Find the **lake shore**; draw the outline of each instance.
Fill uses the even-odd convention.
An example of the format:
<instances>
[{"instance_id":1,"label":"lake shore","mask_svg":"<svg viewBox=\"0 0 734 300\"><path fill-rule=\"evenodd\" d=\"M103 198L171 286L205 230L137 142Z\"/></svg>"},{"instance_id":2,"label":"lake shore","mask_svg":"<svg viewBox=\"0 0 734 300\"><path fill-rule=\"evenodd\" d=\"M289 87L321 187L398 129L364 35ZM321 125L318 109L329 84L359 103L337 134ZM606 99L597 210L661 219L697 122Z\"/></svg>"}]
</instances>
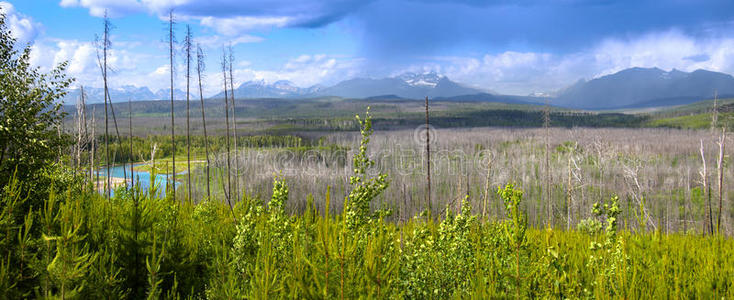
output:
<instances>
[{"instance_id":1,"label":"lake shore","mask_svg":"<svg viewBox=\"0 0 734 300\"><path fill-rule=\"evenodd\" d=\"M155 165L155 169L156 173L161 174L170 175L173 173L171 160L164 160L162 161L156 161ZM150 162L141 162L139 163L133 163L133 170L136 172L150 172L154 169ZM181 175L186 173L186 161L184 160L180 162L177 161L177 175ZM204 160L192 160L191 162L192 170L207 162Z\"/></svg>"},{"instance_id":2,"label":"lake shore","mask_svg":"<svg viewBox=\"0 0 734 300\"><path fill-rule=\"evenodd\" d=\"M125 180L124 178L114 177L110 177L110 185L111 185L113 189L119 187L124 186L130 180ZM95 184L95 189L100 190L104 189L107 185L107 181L105 176L100 176L98 180L97 180Z\"/></svg>"}]
</instances>

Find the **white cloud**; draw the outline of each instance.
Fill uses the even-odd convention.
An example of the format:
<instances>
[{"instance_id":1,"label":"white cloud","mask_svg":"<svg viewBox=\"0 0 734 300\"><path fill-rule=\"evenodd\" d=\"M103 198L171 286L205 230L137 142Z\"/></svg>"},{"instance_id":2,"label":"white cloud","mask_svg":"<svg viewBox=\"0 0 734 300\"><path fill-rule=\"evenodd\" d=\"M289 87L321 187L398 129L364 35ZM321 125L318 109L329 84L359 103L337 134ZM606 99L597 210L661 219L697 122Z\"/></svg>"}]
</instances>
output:
<instances>
[{"instance_id":1,"label":"white cloud","mask_svg":"<svg viewBox=\"0 0 734 300\"><path fill-rule=\"evenodd\" d=\"M239 44L250 43L256 43L261 42L264 40L262 37L250 35L244 35L233 37L225 37L217 35L209 36L196 37L194 41L205 47L214 48L218 48L227 45L235 46Z\"/></svg>"},{"instance_id":2,"label":"white cloud","mask_svg":"<svg viewBox=\"0 0 734 300\"><path fill-rule=\"evenodd\" d=\"M220 18L208 16L201 18L200 24L207 27L213 28L217 32L229 36L233 36L243 34L243 32L266 28L277 28L287 26L292 19L289 17L260 17L240 16L225 18Z\"/></svg>"},{"instance_id":3,"label":"white cloud","mask_svg":"<svg viewBox=\"0 0 734 300\"><path fill-rule=\"evenodd\" d=\"M145 8L142 4L136 0L61 0L59 4L62 7L81 7L88 8L90 15L97 17L103 17L106 11L110 17L117 17L133 13L144 12Z\"/></svg>"},{"instance_id":4,"label":"white cloud","mask_svg":"<svg viewBox=\"0 0 734 300\"><path fill-rule=\"evenodd\" d=\"M348 58L336 57L320 54L316 55L301 55L286 62L281 69L273 70L252 70L253 79L262 79L269 82L280 80L289 80L302 87L306 87L318 84L332 84L342 80L355 77L359 72L365 60L358 58Z\"/></svg>"},{"instance_id":5,"label":"white cloud","mask_svg":"<svg viewBox=\"0 0 734 300\"><path fill-rule=\"evenodd\" d=\"M67 75L77 79L74 85L84 85L98 87L102 86L101 72L99 68L97 53L94 43L74 40L52 39L45 39L35 43L32 47L30 61L32 65L40 67L42 71L47 71L63 62L68 62ZM149 86L153 88L161 88L147 74L146 66L152 66L153 56L125 49L111 49L108 54L109 77L112 86L130 85L143 86Z\"/></svg>"},{"instance_id":6,"label":"white cloud","mask_svg":"<svg viewBox=\"0 0 734 300\"><path fill-rule=\"evenodd\" d=\"M509 51L493 54L486 54L480 57L423 57L420 62L401 71L437 71L446 75L452 79L476 87L511 94L528 94L532 92L547 92L561 89L583 78L590 79L614 73L627 68L636 67L656 67L668 70L673 68L689 72L698 69L704 69L734 74L734 38L722 36L701 38L692 37L676 30L650 33L644 35L622 39L618 38L609 38L588 49L566 54L555 54L540 52L521 52Z\"/></svg>"},{"instance_id":7,"label":"white cloud","mask_svg":"<svg viewBox=\"0 0 734 300\"><path fill-rule=\"evenodd\" d=\"M264 80L271 83L280 80L289 80L302 87L306 87L321 83L331 84L343 79L354 77L360 69L364 61L362 59L319 54L315 55L300 55L272 68L254 67L250 61L236 61L234 75L237 85L250 80ZM69 62L66 74L77 79L75 85L102 87L102 80L97 59L95 43L75 40L51 39L43 39L32 46L31 64L47 71L65 61ZM154 92L160 89L168 89L170 70L168 64L160 64L167 61L164 56L157 56L136 52L135 48L114 48L109 51L108 61L110 68L110 87L129 85L140 87L148 87ZM204 94L208 96L218 93L221 89L221 74L217 64L218 56L213 54L207 61L208 68L205 74L204 85ZM182 62L179 58L176 63L176 88L183 89L185 82Z\"/></svg>"},{"instance_id":8,"label":"white cloud","mask_svg":"<svg viewBox=\"0 0 734 300\"><path fill-rule=\"evenodd\" d=\"M19 43L25 44L34 40L42 29L41 23L36 22L31 18L21 13L17 12L15 8L10 2L0 1L0 11L6 15L6 24L12 35L17 39Z\"/></svg>"},{"instance_id":9,"label":"white cloud","mask_svg":"<svg viewBox=\"0 0 734 300\"><path fill-rule=\"evenodd\" d=\"M281 80L288 80L300 87L309 87L318 84L333 84L339 81L356 76L364 63L364 59L356 58L338 57L320 54L316 55L303 55L290 59L280 67L272 69L261 69L252 67L251 63L246 61L237 64L234 71L235 87L247 81L264 81L267 83L271 83ZM204 95L213 95L221 92L222 88L221 70L210 70L206 75L207 80L204 83ZM168 75L167 68L162 73Z\"/></svg>"},{"instance_id":10,"label":"white cloud","mask_svg":"<svg viewBox=\"0 0 734 300\"><path fill-rule=\"evenodd\" d=\"M99 73L96 61L96 56L93 45L88 42L81 42L73 40L58 40L47 42L38 42L32 46L30 61L31 64L40 67L43 71L47 71L63 62L68 61L67 74L73 77L83 79L92 79L91 73L96 75Z\"/></svg>"},{"instance_id":11,"label":"white cloud","mask_svg":"<svg viewBox=\"0 0 734 300\"><path fill-rule=\"evenodd\" d=\"M601 70L597 75L603 75L615 72L630 67L659 67L667 69L675 68L686 71L691 71L697 69L706 69L731 73L734 72L734 38L710 38L696 39L675 30L667 32L648 34L633 40L607 39L593 50L595 60ZM689 59L696 56L700 59Z\"/></svg>"}]
</instances>

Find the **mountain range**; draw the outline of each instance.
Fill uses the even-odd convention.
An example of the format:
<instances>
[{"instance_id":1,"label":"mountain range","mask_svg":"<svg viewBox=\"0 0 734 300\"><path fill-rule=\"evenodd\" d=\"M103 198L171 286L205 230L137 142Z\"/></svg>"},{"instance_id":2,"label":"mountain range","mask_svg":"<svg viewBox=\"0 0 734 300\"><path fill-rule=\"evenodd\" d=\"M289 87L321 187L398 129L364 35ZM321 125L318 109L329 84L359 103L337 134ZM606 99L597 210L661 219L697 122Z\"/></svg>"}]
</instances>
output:
<instances>
[{"instance_id":1,"label":"mountain range","mask_svg":"<svg viewBox=\"0 0 734 300\"><path fill-rule=\"evenodd\" d=\"M127 102L129 98L131 101L145 100L165 100L170 99L170 89L161 89L153 93L148 87L137 87L129 85L125 85L117 88L111 88L108 90L110 98L112 102ZM86 102L90 104L104 102L104 88L84 87L84 91L86 95ZM75 103L81 93L79 88L70 89L64 99L64 103ZM179 89L174 89L174 99L186 99L186 93Z\"/></svg>"},{"instance_id":2,"label":"mountain range","mask_svg":"<svg viewBox=\"0 0 734 300\"><path fill-rule=\"evenodd\" d=\"M235 89L235 98L239 99L244 98L299 98L306 97L310 95L314 95L323 87L317 85L307 88L296 87L291 81L285 80L280 80L270 84L267 83L263 80L255 80L243 83ZM211 97L212 98L224 98L224 92L221 92Z\"/></svg>"},{"instance_id":3,"label":"mountain range","mask_svg":"<svg viewBox=\"0 0 734 300\"><path fill-rule=\"evenodd\" d=\"M665 71L658 68L629 68L613 74L600 77L589 81L581 80L575 84L560 91L552 102L556 105L575 108L592 109L636 108L687 104L700 100L713 98L715 91L721 96L734 96L734 77L727 74L698 69L692 72L685 72L674 69L670 71Z\"/></svg>"},{"instance_id":4,"label":"mountain range","mask_svg":"<svg viewBox=\"0 0 734 300\"><path fill-rule=\"evenodd\" d=\"M715 91L722 96L734 96L734 77L723 73L701 70L686 72L677 70L665 71L658 68L630 68L608 75L589 80L581 80L570 86L555 92L525 96L500 95L487 91L464 86L434 72L424 73L406 73L395 76L378 79L370 78L355 78L342 81L332 86L317 85L305 88L299 87L287 80L282 80L269 84L262 80L244 82L235 89L235 97L239 99L248 98L310 98L331 96L362 99L421 99L427 96L433 99L448 101L477 101L515 103L542 103L546 100L557 106L593 110L604 109L634 108L679 105L713 97ZM153 92L147 87L124 86L119 88L110 89L110 96L113 102L132 100L163 100L170 99L169 88ZM103 101L103 90L99 88L85 88L89 103L98 103ZM79 95L79 90L71 90L64 100L73 102ZM185 92L174 88L174 99L185 99ZM223 98L224 94L220 93L209 98Z\"/></svg>"},{"instance_id":5,"label":"mountain range","mask_svg":"<svg viewBox=\"0 0 734 300\"><path fill-rule=\"evenodd\" d=\"M463 86L447 78L434 72L420 74L414 73L405 73L397 76L378 79L368 78L356 78L343 81L328 87L317 85L307 88L296 87L292 82L284 80L278 81L272 84L268 84L261 80L245 82L235 89L235 98L306 98L328 96L334 96L346 98L367 98L382 95L389 95L409 99L420 99L426 97L449 97L453 96L484 93L485 91ZM223 98L223 92L211 98Z\"/></svg>"}]
</instances>

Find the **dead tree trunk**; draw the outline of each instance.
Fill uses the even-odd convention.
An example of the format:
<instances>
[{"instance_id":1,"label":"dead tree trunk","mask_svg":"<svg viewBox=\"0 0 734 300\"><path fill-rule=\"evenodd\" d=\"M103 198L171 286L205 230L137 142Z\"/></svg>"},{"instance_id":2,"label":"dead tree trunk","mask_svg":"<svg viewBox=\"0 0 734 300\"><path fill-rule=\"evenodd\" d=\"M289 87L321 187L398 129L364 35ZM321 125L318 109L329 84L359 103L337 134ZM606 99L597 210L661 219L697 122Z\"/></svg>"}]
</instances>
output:
<instances>
[{"instance_id":1,"label":"dead tree trunk","mask_svg":"<svg viewBox=\"0 0 734 300\"><path fill-rule=\"evenodd\" d=\"M91 133L92 138L91 145L91 150L89 170L90 182L94 182L95 189L98 191L99 189L99 171L95 164L95 157L97 145L97 139L95 131L96 123L96 106L93 107L92 117L91 124L92 122Z\"/></svg>"},{"instance_id":2,"label":"dead tree trunk","mask_svg":"<svg viewBox=\"0 0 734 300\"><path fill-rule=\"evenodd\" d=\"M129 159L131 175L130 179L131 185L129 186L134 187L135 185L134 169L133 165L134 161L133 156L134 158L133 141L132 118L132 110L131 101L129 97L128 99L128 107L129 113L128 111L129 123L129 138L130 154Z\"/></svg>"},{"instance_id":3,"label":"dead tree trunk","mask_svg":"<svg viewBox=\"0 0 734 300\"><path fill-rule=\"evenodd\" d=\"M240 200L239 187L240 174L239 163L239 158L238 153L239 151L237 141L238 137L237 132L236 100L235 98L233 74L233 65L234 57L232 48L231 43L228 48L229 54L229 76L230 94L232 106L233 129L234 139L233 143L234 148L235 164L235 178L234 185L235 191L234 195L236 200Z\"/></svg>"},{"instance_id":4,"label":"dead tree trunk","mask_svg":"<svg viewBox=\"0 0 734 300\"><path fill-rule=\"evenodd\" d=\"M566 230L568 231L570 230L571 218L572 192L573 194L572 178L571 159L572 151L574 150L570 150L568 160L568 167L567 190L567 199L566 203L567 215L567 226Z\"/></svg>"},{"instance_id":5,"label":"dead tree trunk","mask_svg":"<svg viewBox=\"0 0 734 300\"><path fill-rule=\"evenodd\" d=\"M202 83L202 73L205 68L203 51L199 45L197 45L197 69L199 90L200 98L201 110L202 124L204 133L205 149L206 161L207 195L207 199L211 199L210 186L210 164L208 136L207 134L205 114L204 101Z\"/></svg>"},{"instance_id":6,"label":"dead tree trunk","mask_svg":"<svg viewBox=\"0 0 734 300\"><path fill-rule=\"evenodd\" d=\"M118 148L115 152L113 157L114 157L123 150L123 144L119 130L118 124L116 120L116 115L113 104L111 100L111 98L108 94L108 98L111 111L113 119L113 123L115 127L115 130L118 142ZM127 180L126 171L124 167L123 168L123 177L126 182ZM117 159L113 158L113 161L117 161L115 160Z\"/></svg>"},{"instance_id":7,"label":"dead tree trunk","mask_svg":"<svg viewBox=\"0 0 734 300\"><path fill-rule=\"evenodd\" d=\"M545 200L547 211L547 224L548 228L552 228L553 214L552 210L550 177L551 177L550 170L550 150L549 141L550 111L550 107L547 101L544 109L544 113L545 149L545 188L544 192L545 196Z\"/></svg>"},{"instance_id":8,"label":"dead tree trunk","mask_svg":"<svg viewBox=\"0 0 734 300\"><path fill-rule=\"evenodd\" d=\"M491 152L487 152L487 169L485 185L485 192L483 205L482 210L482 216L486 221L487 215L487 206L489 201L490 185L491 168L492 162L492 157Z\"/></svg>"},{"instance_id":9,"label":"dead tree trunk","mask_svg":"<svg viewBox=\"0 0 734 300\"><path fill-rule=\"evenodd\" d=\"M84 136L86 129L86 122L85 118L86 112L86 106L84 96L83 87L80 87L80 96L77 102L76 109L77 116L77 120L76 145L74 149L74 154L73 173L75 177L81 166L81 154L83 143Z\"/></svg>"},{"instance_id":10,"label":"dead tree trunk","mask_svg":"<svg viewBox=\"0 0 734 300\"><path fill-rule=\"evenodd\" d=\"M174 62L173 64L174 56L173 46L174 42L174 31L173 27L174 25L173 12L172 9L169 13L169 24L168 28L169 44L170 77L170 105L171 127L172 158L172 182L171 186L172 192L171 192L173 201L176 202L176 165L175 158L176 154L175 131L174 108Z\"/></svg>"},{"instance_id":11,"label":"dead tree trunk","mask_svg":"<svg viewBox=\"0 0 734 300\"><path fill-rule=\"evenodd\" d=\"M725 127L722 127L721 135L718 142L719 148L719 154L717 162L718 187L718 201L719 203L717 217L717 224L716 229L717 233L721 233L721 223L722 213L723 191L723 179L724 175L723 170L723 163L725 147L726 138L725 131Z\"/></svg>"},{"instance_id":12,"label":"dead tree trunk","mask_svg":"<svg viewBox=\"0 0 734 300\"><path fill-rule=\"evenodd\" d=\"M636 161L633 167L623 165L624 169L626 182L636 204L640 208L641 212L641 219L644 219L644 221L641 220L639 225L643 228L647 225L653 229L653 231L657 230L657 227L653 221L647 208L644 204L645 200L644 192L642 187L639 181L639 170L640 166Z\"/></svg>"},{"instance_id":13,"label":"dead tree trunk","mask_svg":"<svg viewBox=\"0 0 734 300\"><path fill-rule=\"evenodd\" d=\"M186 65L186 120L187 142L187 165L188 197L188 201L192 201L191 186L191 150L190 127L190 80L191 76L190 72L191 70L190 66L192 58L191 56L192 44L192 35L190 26L187 25L187 29L186 34L184 41L184 45Z\"/></svg>"},{"instance_id":14,"label":"dead tree trunk","mask_svg":"<svg viewBox=\"0 0 734 300\"><path fill-rule=\"evenodd\" d=\"M229 111L229 101L227 79L227 59L225 50L223 48L222 57L222 65L221 63L222 70L224 87L225 109L226 136L225 142L226 142L226 161L227 184L227 188L224 190L225 196L231 208L231 198L230 200L231 193L230 156L230 134Z\"/></svg>"},{"instance_id":15,"label":"dead tree trunk","mask_svg":"<svg viewBox=\"0 0 734 300\"><path fill-rule=\"evenodd\" d=\"M111 185L110 172L110 160L109 137L108 109L107 109L109 98L108 100L107 66L107 53L109 45L109 41L110 21L105 10L104 24L103 45L103 66L102 64L103 72L104 93L105 113L105 140L106 162L106 183L104 186L106 198L110 199L110 189Z\"/></svg>"},{"instance_id":16,"label":"dead tree trunk","mask_svg":"<svg viewBox=\"0 0 734 300\"><path fill-rule=\"evenodd\" d=\"M705 155L704 151L703 140L701 140L700 149L700 153L702 161L702 168L699 174L701 176L703 188L703 192L705 193L706 201L705 215L704 228L704 232L707 233L713 234L712 210L711 205L710 185L709 185L707 180L708 176L707 172Z\"/></svg>"},{"instance_id":17,"label":"dead tree trunk","mask_svg":"<svg viewBox=\"0 0 734 300\"><path fill-rule=\"evenodd\" d=\"M426 201L427 205L429 218L432 214L431 189L431 174L430 143L430 132L429 111L429 107L428 96L425 99L425 117L426 125L425 123L426 139L425 143L426 151L426 159L427 169L426 167L427 175L426 179L427 181Z\"/></svg>"}]
</instances>

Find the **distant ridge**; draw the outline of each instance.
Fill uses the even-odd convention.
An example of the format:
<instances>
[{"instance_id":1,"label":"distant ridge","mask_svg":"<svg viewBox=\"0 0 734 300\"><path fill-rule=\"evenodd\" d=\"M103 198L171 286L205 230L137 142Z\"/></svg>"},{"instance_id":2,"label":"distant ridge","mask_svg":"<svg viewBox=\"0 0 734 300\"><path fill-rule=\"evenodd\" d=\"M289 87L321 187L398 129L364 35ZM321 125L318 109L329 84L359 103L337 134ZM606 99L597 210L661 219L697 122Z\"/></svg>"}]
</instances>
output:
<instances>
[{"instance_id":1,"label":"distant ridge","mask_svg":"<svg viewBox=\"0 0 734 300\"><path fill-rule=\"evenodd\" d=\"M589 80L581 80L570 86L553 93L533 93L527 96L509 95L502 95L464 86L451 80L447 77L434 72L422 73L406 73L395 76L378 79L366 78L355 78L342 81L332 86L317 85L305 88L299 87L286 79L267 84L264 80L250 81L240 84L235 90L235 98L240 99L293 99L333 97L374 100L420 100L427 96L432 99L444 101L479 102L495 102L515 104L543 104L548 99L553 106L593 110L656 107L662 107L688 104L704 99L712 98L715 90L721 97L734 96L734 77L723 73L704 70L685 72L677 70L665 71L658 68L629 68L616 73ZM147 87L124 86L110 89L110 95L113 102L149 100L167 100L170 96L169 89L163 89L153 92ZM88 103L101 103L103 99L103 90L99 88L85 88L88 98ZM71 89L64 99L67 104L73 104L79 96L79 89ZM175 88L174 99L181 100L186 98L185 92ZM209 98L221 99L224 94L220 93Z\"/></svg>"},{"instance_id":2,"label":"distant ridge","mask_svg":"<svg viewBox=\"0 0 734 300\"><path fill-rule=\"evenodd\" d=\"M128 99L134 101L157 100L165 100L170 99L170 89L163 89L153 92L148 87L137 87L128 85L109 89L110 98L112 102L127 102ZM86 102L91 104L94 103L104 103L104 88L84 87L84 88L86 96ZM76 102L80 94L80 89L78 88L69 89L67 94L64 98L64 102L67 104L72 104ZM186 100L186 93L179 89L174 89L174 99L179 100Z\"/></svg>"},{"instance_id":3,"label":"distant ridge","mask_svg":"<svg viewBox=\"0 0 734 300\"><path fill-rule=\"evenodd\" d=\"M336 96L348 98L368 98L377 95L394 95L402 98L413 99L421 99L425 97L448 97L462 95L483 93L484 91L473 88L467 87L452 81L447 77L438 74L434 72L420 74L414 73L406 73L393 77L389 77L380 79L362 78L356 78L340 82L333 86L324 88L316 92L317 95L324 96Z\"/></svg>"},{"instance_id":4,"label":"distant ridge","mask_svg":"<svg viewBox=\"0 0 734 300\"><path fill-rule=\"evenodd\" d=\"M407 100L407 98L405 98L395 95L389 94L391 95L381 95L364 98L366 100Z\"/></svg>"},{"instance_id":5,"label":"distant ridge","mask_svg":"<svg viewBox=\"0 0 734 300\"><path fill-rule=\"evenodd\" d=\"M463 95L448 97L438 97L434 100L446 101L475 102L493 102L513 104L543 104L546 98L541 97L529 96L503 95L498 95L486 93L478 93L480 94Z\"/></svg>"},{"instance_id":6,"label":"distant ridge","mask_svg":"<svg viewBox=\"0 0 734 300\"><path fill-rule=\"evenodd\" d=\"M582 80L571 86L559 92L554 104L575 108L592 109L606 109L680 105L694 102L699 100L712 98L716 90L719 95L734 95L734 77L727 74L703 70L697 70L689 73L677 70L665 71L658 68L629 68L613 74L604 76L588 81Z\"/></svg>"},{"instance_id":7,"label":"distant ridge","mask_svg":"<svg viewBox=\"0 0 734 300\"><path fill-rule=\"evenodd\" d=\"M484 91L464 86L452 81L446 77L433 72L419 74L415 73L405 73L397 76L378 79L364 78L355 78L343 81L328 87L318 85L307 88L296 87L292 82L283 80L269 84L262 80L244 82L235 89L235 97L240 98L306 98L330 96L359 99L390 96L406 99L420 99L426 97L446 97L470 94L484 93ZM225 93L221 92L211 98L222 98Z\"/></svg>"}]
</instances>

